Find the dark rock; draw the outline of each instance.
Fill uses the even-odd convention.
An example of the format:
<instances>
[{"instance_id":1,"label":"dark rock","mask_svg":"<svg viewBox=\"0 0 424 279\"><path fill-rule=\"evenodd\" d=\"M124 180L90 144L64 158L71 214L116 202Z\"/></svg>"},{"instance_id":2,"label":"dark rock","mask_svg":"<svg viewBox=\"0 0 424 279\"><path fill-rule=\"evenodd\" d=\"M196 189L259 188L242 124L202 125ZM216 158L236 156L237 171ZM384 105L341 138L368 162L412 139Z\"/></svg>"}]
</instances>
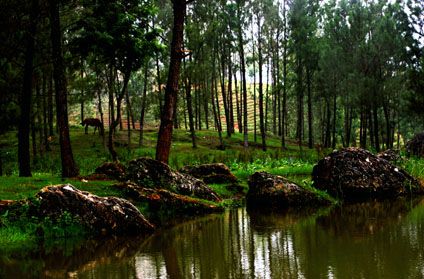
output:
<instances>
[{"instance_id":1,"label":"dark rock","mask_svg":"<svg viewBox=\"0 0 424 279\"><path fill-rule=\"evenodd\" d=\"M43 217L47 216L55 218L59 217L65 212L69 212L72 216L76 216L83 226L97 233L108 234L139 234L153 231L154 226L148 221L144 217L134 205L124 199L113 197L99 197L75 188L69 184L64 185L49 186L42 189L37 195L40 201L39 210L39 215Z\"/></svg>"},{"instance_id":2,"label":"dark rock","mask_svg":"<svg viewBox=\"0 0 424 279\"><path fill-rule=\"evenodd\" d=\"M313 169L312 177L314 184L312 185L318 189L325 190L332 196L344 199L360 199L374 197L393 197L403 195L410 193L423 193L423 189L419 182L403 170L397 167L386 160L380 158L365 150L358 148L346 148L339 151L335 151L328 156L319 161Z\"/></svg>"},{"instance_id":3,"label":"dark rock","mask_svg":"<svg viewBox=\"0 0 424 279\"><path fill-rule=\"evenodd\" d=\"M412 155L420 157L424 157L424 132L417 134L411 140L406 143L406 150L408 155Z\"/></svg>"},{"instance_id":4,"label":"dark rock","mask_svg":"<svg viewBox=\"0 0 424 279\"><path fill-rule=\"evenodd\" d=\"M281 207L296 206L300 207L305 206L305 207L310 206L329 203L312 192L307 190L280 176L274 175L264 172L255 172L248 180L249 188L247 195L247 205L253 207L257 206L276 207Z\"/></svg>"},{"instance_id":5,"label":"dark rock","mask_svg":"<svg viewBox=\"0 0 424 279\"><path fill-rule=\"evenodd\" d=\"M400 155L398 150L388 149L388 150L378 153L376 156L382 159L384 159L390 162L395 162L400 160Z\"/></svg>"},{"instance_id":6,"label":"dark rock","mask_svg":"<svg viewBox=\"0 0 424 279\"><path fill-rule=\"evenodd\" d=\"M126 172L125 166L118 162L106 162L101 165L95 169L95 174L103 174L110 178L110 179L121 180L125 178Z\"/></svg>"},{"instance_id":7,"label":"dark rock","mask_svg":"<svg viewBox=\"0 0 424 279\"><path fill-rule=\"evenodd\" d=\"M125 191L129 198L133 199L140 202L147 202L151 210L155 212L162 210L172 211L179 215L179 214L188 215L198 215L222 211L222 208L202 201L168 191L164 189L159 189L145 188L130 182L126 182L115 185L118 189Z\"/></svg>"},{"instance_id":8,"label":"dark rock","mask_svg":"<svg viewBox=\"0 0 424 279\"><path fill-rule=\"evenodd\" d=\"M165 189L179 194L191 196L217 202L221 201L221 198L210 188L202 181L190 175L181 173L174 171L167 165L159 161L147 158L141 158L130 161L127 171L127 180L136 183L136 184L145 188L160 189Z\"/></svg>"},{"instance_id":9,"label":"dark rock","mask_svg":"<svg viewBox=\"0 0 424 279\"><path fill-rule=\"evenodd\" d=\"M188 174L200 179L204 181L205 183L210 184L215 183L219 184L224 183L236 183L237 179L231 172L229 168L225 164L219 163L213 164L206 164L195 166L186 166L181 169L180 172Z\"/></svg>"}]
</instances>

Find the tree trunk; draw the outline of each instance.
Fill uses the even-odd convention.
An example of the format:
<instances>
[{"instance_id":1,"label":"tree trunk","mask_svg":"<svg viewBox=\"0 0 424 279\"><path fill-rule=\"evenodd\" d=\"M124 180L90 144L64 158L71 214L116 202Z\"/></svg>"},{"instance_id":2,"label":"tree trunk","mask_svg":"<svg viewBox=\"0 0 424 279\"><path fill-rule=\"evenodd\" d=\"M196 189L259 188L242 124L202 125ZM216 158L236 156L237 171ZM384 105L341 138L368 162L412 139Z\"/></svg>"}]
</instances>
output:
<instances>
[{"instance_id":1,"label":"tree trunk","mask_svg":"<svg viewBox=\"0 0 424 279\"><path fill-rule=\"evenodd\" d=\"M298 141L299 146L301 146L303 137L303 100L304 96L303 89L303 67L299 57L297 59L297 83L296 87L297 95L297 121L296 138Z\"/></svg>"},{"instance_id":2,"label":"tree trunk","mask_svg":"<svg viewBox=\"0 0 424 279\"><path fill-rule=\"evenodd\" d=\"M158 98L159 114L161 117L163 110L163 105L161 83L161 79L159 61L159 53L157 53L156 58L156 72L158 91Z\"/></svg>"},{"instance_id":3,"label":"tree trunk","mask_svg":"<svg viewBox=\"0 0 424 279\"><path fill-rule=\"evenodd\" d=\"M386 126L386 142L385 140L386 145L386 149L392 148L393 147L394 135L391 123L390 116L390 112L387 104L385 102L383 105L383 109L385 118Z\"/></svg>"},{"instance_id":4,"label":"tree trunk","mask_svg":"<svg viewBox=\"0 0 424 279\"><path fill-rule=\"evenodd\" d=\"M324 144L326 148L330 147L331 145L331 114L330 101L330 97L326 97L325 104L326 102L326 115L325 120L326 118L325 133L325 137Z\"/></svg>"},{"instance_id":5,"label":"tree trunk","mask_svg":"<svg viewBox=\"0 0 424 279\"><path fill-rule=\"evenodd\" d=\"M378 108L376 103L374 100L373 109L373 115L374 133L374 138L375 148L378 153L380 150L379 132L378 112Z\"/></svg>"},{"instance_id":6,"label":"tree trunk","mask_svg":"<svg viewBox=\"0 0 424 279\"><path fill-rule=\"evenodd\" d=\"M336 148L337 138L336 134L337 116L337 95L334 91L333 102L333 123L332 127L333 129L332 138L333 138L332 147L334 149Z\"/></svg>"},{"instance_id":7,"label":"tree trunk","mask_svg":"<svg viewBox=\"0 0 424 279\"><path fill-rule=\"evenodd\" d=\"M121 104L127 90L127 88L131 72L128 70L128 71L123 73L124 77L123 84L121 91L117 96L116 109L117 113L116 117L111 123L111 125L109 129L108 142L108 148L114 162L118 161L118 155L116 149L115 151L114 142L114 136L116 128L121 122ZM112 102L114 101L113 99L113 95L114 94L110 95L112 98L108 101ZM109 91L113 92L113 86Z\"/></svg>"},{"instance_id":8,"label":"tree trunk","mask_svg":"<svg viewBox=\"0 0 424 279\"><path fill-rule=\"evenodd\" d=\"M204 106L205 120L206 128L208 131L209 127L209 115L208 102L207 87L203 82L203 98Z\"/></svg>"},{"instance_id":9,"label":"tree trunk","mask_svg":"<svg viewBox=\"0 0 424 279\"><path fill-rule=\"evenodd\" d=\"M135 129L135 124L133 112L132 107L131 101L128 90L127 88L126 97L126 103L128 112L127 113L127 121L130 122L130 126L128 127Z\"/></svg>"},{"instance_id":10,"label":"tree trunk","mask_svg":"<svg viewBox=\"0 0 424 279\"><path fill-rule=\"evenodd\" d=\"M130 150L131 144L131 124L130 120L131 116L131 110L130 99L129 95L128 88L127 88L125 93L126 103L127 122L127 131L128 147L127 145L128 150Z\"/></svg>"},{"instance_id":11,"label":"tree trunk","mask_svg":"<svg viewBox=\"0 0 424 279\"><path fill-rule=\"evenodd\" d=\"M257 109L256 90L256 63L255 54L255 44L253 40L252 44L253 50L253 77L254 75L253 84L253 111L254 137L254 141L256 144L257 140Z\"/></svg>"},{"instance_id":12,"label":"tree trunk","mask_svg":"<svg viewBox=\"0 0 424 279\"><path fill-rule=\"evenodd\" d=\"M47 79L45 71L43 74L43 84L42 89L43 95L42 100L43 98L43 125L44 143L44 147L46 151L50 151L50 145L48 137L49 137L48 132L48 115L47 110L48 112L47 103Z\"/></svg>"},{"instance_id":13,"label":"tree trunk","mask_svg":"<svg viewBox=\"0 0 424 279\"><path fill-rule=\"evenodd\" d=\"M98 103L98 109L100 116L100 120L102 124L102 127L100 132L102 137L103 137L103 142L104 140L104 116L102 104L101 93L101 91L98 87L96 91L97 91ZM104 144L104 142L102 143Z\"/></svg>"},{"instance_id":14,"label":"tree trunk","mask_svg":"<svg viewBox=\"0 0 424 279\"><path fill-rule=\"evenodd\" d=\"M282 122L281 120L282 132L281 134L282 138L282 148L286 150L285 134L286 136L287 110L287 24L286 5L286 1L284 1L283 4L283 15L284 19L283 23L284 29L283 52L283 90L282 111Z\"/></svg>"},{"instance_id":15,"label":"tree trunk","mask_svg":"<svg viewBox=\"0 0 424 279\"><path fill-rule=\"evenodd\" d=\"M38 138L39 140L38 145L38 149L40 156L42 156L44 152L44 147L43 126L43 122L42 117L43 113L42 104L41 92L40 81L40 76L37 76L36 89L36 102L37 106L36 117L37 118L36 133L37 131L39 136Z\"/></svg>"},{"instance_id":16,"label":"tree trunk","mask_svg":"<svg viewBox=\"0 0 424 279\"><path fill-rule=\"evenodd\" d=\"M260 124L260 128L262 143L262 150L266 152L266 135L265 130L264 115L263 94L263 82L262 69L263 65L262 48L262 44L261 29L262 27L260 23L260 17L258 17L258 57L259 67L258 72L259 70L259 112Z\"/></svg>"},{"instance_id":17,"label":"tree trunk","mask_svg":"<svg viewBox=\"0 0 424 279\"><path fill-rule=\"evenodd\" d=\"M48 80L49 78L48 93L47 105L48 109L48 118L49 132L49 136L53 136L54 134L54 127L53 129L54 123L53 102L53 76L50 72L49 75Z\"/></svg>"},{"instance_id":18,"label":"tree trunk","mask_svg":"<svg viewBox=\"0 0 424 279\"><path fill-rule=\"evenodd\" d=\"M225 64L224 47L222 47L221 52L222 53L221 58L221 68L220 81L222 98L226 123L227 137L231 137L231 133L229 119L229 112L227 100L227 95L225 85L225 72L226 74Z\"/></svg>"},{"instance_id":19,"label":"tree trunk","mask_svg":"<svg viewBox=\"0 0 424 279\"><path fill-rule=\"evenodd\" d=\"M242 80L243 103L243 120L244 140L244 147L247 148L248 146L248 126L247 103L247 94L246 75L245 60L244 56L243 33L241 21L241 0L237 0L237 10L238 26L237 30L238 32L237 34L239 51L240 61L240 68Z\"/></svg>"},{"instance_id":20,"label":"tree trunk","mask_svg":"<svg viewBox=\"0 0 424 279\"><path fill-rule=\"evenodd\" d=\"M235 93L236 101L237 119L239 133L242 133L243 130L242 125L243 127L242 122L241 105L239 101L238 86L237 75L235 71L234 73Z\"/></svg>"},{"instance_id":21,"label":"tree trunk","mask_svg":"<svg viewBox=\"0 0 424 279\"><path fill-rule=\"evenodd\" d=\"M168 74L168 79L165 94L165 103L161 117L161 122L158 136L156 152L156 159L164 163L168 163L172 138L174 114L174 109L177 102L178 84L180 73L180 67L182 55L183 34L185 13L187 4L186 0L172 0L173 5L174 23L172 36L170 64Z\"/></svg>"},{"instance_id":22,"label":"tree trunk","mask_svg":"<svg viewBox=\"0 0 424 279\"><path fill-rule=\"evenodd\" d=\"M200 90L199 85L196 84L194 87L195 91L196 101L196 106L198 122L198 129L201 130L202 128L202 122L201 109Z\"/></svg>"},{"instance_id":23,"label":"tree trunk","mask_svg":"<svg viewBox=\"0 0 424 279\"><path fill-rule=\"evenodd\" d=\"M230 44L228 48L228 88L227 92L228 100L229 120L229 125L227 126L230 130L230 134L234 134L234 113L233 108L232 79L232 62L231 57L232 59L231 50L231 41Z\"/></svg>"},{"instance_id":24,"label":"tree trunk","mask_svg":"<svg viewBox=\"0 0 424 279\"><path fill-rule=\"evenodd\" d=\"M142 146L143 144L144 138L143 140L144 134L144 124L146 105L147 92L148 72L148 63L146 63L144 71L144 83L142 101L142 105L140 115L140 129L139 146Z\"/></svg>"},{"instance_id":25,"label":"tree trunk","mask_svg":"<svg viewBox=\"0 0 424 279\"><path fill-rule=\"evenodd\" d=\"M192 142L192 147L194 148L198 147L196 145L196 141L194 125L193 116L192 102L191 89L192 85L190 76L191 74L187 73L186 64L184 58L184 68L186 76L184 80L185 89L187 105L188 117L189 126ZM190 62L191 60L191 55L190 57Z\"/></svg>"},{"instance_id":26,"label":"tree trunk","mask_svg":"<svg viewBox=\"0 0 424 279\"><path fill-rule=\"evenodd\" d=\"M219 104L218 99L218 87L216 77L214 73L215 73L215 62L214 63L213 69L212 86L211 90L212 94L212 99L214 115L216 128L218 132L219 140L219 144L218 149L223 149L224 147L222 135L222 128L221 121ZM215 61L215 57L214 60Z\"/></svg>"},{"instance_id":27,"label":"tree trunk","mask_svg":"<svg viewBox=\"0 0 424 279\"><path fill-rule=\"evenodd\" d=\"M33 64L35 48L35 38L37 30L38 1L39 0L32 0L31 4L30 19L30 28L27 35L24 70L20 100L20 116L18 132L18 151L19 173L19 177L28 177L32 176L31 172L30 157L30 139L29 141L30 127L31 100L32 92Z\"/></svg>"},{"instance_id":28,"label":"tree trunk","mask_svg":"<svg viewBox=\"0 0 424 279\"><path fill-rule=\"evenodd\" d=\"M61 150L62 173L62 177L74 177L78 175L79 171L74 160L69 134L69 130L67 100L67 88L65 72L62 50L62 37L60 23L59 8L59 4L57 0L49 0L50 16L51 37L52 49L53 71L55 83L56 98L57 122L59 133L59 139Z\"/></svg>"},{"instance_id":29,"label":"tree trunk","mask_svg":"<svg viewBox=\"0 0 424 279\"><path fill-rule=\"evenodd\" d=\"M313 148L313 128L312 109L312 103L311 84L311 73L309 69L309 68L306 69L307 73L307 84L308 104L308 148L311 149Z\"/></svg>"},{"instance_id":30,"label":"tree trunk","mask_svg":"<svg viewBox=\"0 0 424 279\"><path fill-rule=\"evenodd\" d=\"M80 107L81 123L82 123L85 118L84 117L84 90L82 85L81 86L81 90L80 103ZM82 81L84 74L83 67L82 65L80 73L81 83L81 84L84 82Z\"/></svg>"}]
</instances>

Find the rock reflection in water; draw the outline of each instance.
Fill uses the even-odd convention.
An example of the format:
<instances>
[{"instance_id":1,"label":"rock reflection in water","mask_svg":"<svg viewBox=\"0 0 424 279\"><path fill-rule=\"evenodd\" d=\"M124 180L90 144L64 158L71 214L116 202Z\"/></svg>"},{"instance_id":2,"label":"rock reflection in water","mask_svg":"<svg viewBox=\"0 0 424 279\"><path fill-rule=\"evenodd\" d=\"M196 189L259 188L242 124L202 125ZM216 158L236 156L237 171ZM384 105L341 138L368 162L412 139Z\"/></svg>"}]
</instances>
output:
<instances>
[{"instance_id":1,"label":"rock reflection in water","mask_svg":"<svg viewBox=\"0 0 424 279\"><path fill-rule=\"evenodd\" d=\"M142 247L146 239L135 237L133 238L112 238L81 241L62 241L57 245L48 244L47 247L42 246L37 250L32 252L24 251L20 254L9 255L0 257L0 278L132 278L136 275L134 262L134 258L137 253Z\"/></svg>"},{"instance_id":2,"label":"rock reflection in water","mask_svg":"<svg viewBox=\"0 0 424 279\"><path fill-rule=\"evenodd\" d=\"M424 278L424 202L405 199L395 201L387 201L345 205L341 207L316 211L303 210L291 210L276 212L248 212L244 209L237 209L182 223L176 226L162 231L146 239L132 239L122 238L99 241L89 241L70 247L64 246L23 256L16 255L5 257L0 256L0 278L17 278L34 277L63 278L67 277L90 278L319 278Z\"/></svg>"},{"instance_id":3,"label":"rock reflection in water","mask_svg":"<svg viewBox=\"0 0 424 279\"><path fill-rule=\"evenodd\" d=\"M414 207L420 202L420 199L411 199L403 197L395 200L388 200L361 202L353 203L333 208L329 214L318 218L317 223L335 237L346 234L354 238L362 238L376 233L380 230L389 225L395 225L402 221L403 219L410 211Z\"/></svg>"}]
</instances>

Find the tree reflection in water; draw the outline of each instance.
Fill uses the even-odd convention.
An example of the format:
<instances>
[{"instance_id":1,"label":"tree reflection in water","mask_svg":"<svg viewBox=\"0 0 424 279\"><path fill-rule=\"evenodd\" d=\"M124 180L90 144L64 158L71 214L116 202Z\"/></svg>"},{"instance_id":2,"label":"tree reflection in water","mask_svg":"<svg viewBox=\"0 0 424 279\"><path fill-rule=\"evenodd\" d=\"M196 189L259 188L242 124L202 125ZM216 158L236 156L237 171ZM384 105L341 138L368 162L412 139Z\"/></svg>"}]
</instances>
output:
<instances>
[{"instance_id":1,"label":"tree reflection in water","mask_svg":"<svg viewBox=\"0 0 424 279\"><path fill-rule=\"evenodd\" d=\"M180 224L174 227L166 229L146 239L136 239L119 238L96 241L92 240L67 246L59 246L49 250L43 249L33 253L26 253L0 257L0 278L50 277L107 278L422 278L424 274L424 203L419 200L400 199L395 201L389 201L349 204L338 207L316 210L290 210L275 212L262 212L255 210L235 209L222 214L213 215Z\"/></svg>"}]
</instances>

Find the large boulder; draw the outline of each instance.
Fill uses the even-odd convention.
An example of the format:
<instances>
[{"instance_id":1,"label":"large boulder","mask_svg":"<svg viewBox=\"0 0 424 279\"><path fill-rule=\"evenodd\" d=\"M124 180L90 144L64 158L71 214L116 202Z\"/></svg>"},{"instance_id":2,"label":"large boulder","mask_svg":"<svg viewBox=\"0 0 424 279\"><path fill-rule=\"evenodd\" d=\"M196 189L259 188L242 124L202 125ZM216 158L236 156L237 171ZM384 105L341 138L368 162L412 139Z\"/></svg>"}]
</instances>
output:
<instances>
[{"instance_id":1,"label":"large boulder","mask_svg":"<svg viewBox=\"0 0 424 279\"><path fill-rule=\"evenodd\" d=\"M102 175L104 175L111 179L117 180L121 180L125 178L126 172L125 166L122 164L118 162L106 162L101 165L95 169L95 174Z\"/></svg>"},{"instance_id":2,"label":"large boulder","mask_svg":"<svg viewBox=\"0 0 424 279\"><path fill-rule=\"evenodd\" d=\"M202 180L207 184L218 183L216 184L225 183L236 183L237 179L231 172L229 168L225 164L219 163L212 164L204 164L196 166L186 166L181 169L180 172L188 174Z\"/></svg>"},{"instance_id":3,"label":"large boulder","mask_svg":"<svg viewBox=\"0 0 424 279\"><path fill-rule=\"evenodd\" d=\"M264 207L262 206L270 207L280 207L282 208L292 206L301 207L305 207L329 203L326 200L318 196L314 193L299 186L283 177L277 175L273 175L265 172L255 172L248 180L249 188L247 195L247 205L250 207Z\"/></svg>"},{"instance_id":4,"label":"large boulder","mask_svg":"<svg viewBox=\"0 0 424 279\"><path fill-rule=\"evenodd\" d=\"M80 221L83 226L96 233L105 234L115 234L120 235L127 234L138 234L152 232L155 227L148 221L147 221L137 208L132 204L124 199L113 197L99 197L77 189L69 184L64 185L49 186L42 189L37 195L40 201L38 209L38 214L42 217L47 217L58 218L65 212L69 213Z\"/></svg>"},{"instance_id":5,"label":"large boulder","mask_svg":"<svg viewBox=\"0 0 424 279\"><path fill-rule=\"evenodd\" d=\"M421 133L417 134L411 139L411 140L407 142L406 146L406 150L408 155L412 155L420 157L424 157L424 132Z\"/></svg>"},{"instance_id":6,"label":"large boulder","mask_svg":"<svg viewBox=\"0 0 424 279\"><path fill-rule=\"evenodd\" d=\"M218 202L222 199L210 188L202 181L190 175L181 173L174 171L167 165L159 161L148 158L139 158L129 162L126 179L137 184L145 188L164 189L183 195L193 196L199 198Z\"/></svg>"},{"instance_id":7,"label":"large boulder","mask_svg":"<svg viewBox=\"0 0 424 279\"><path fill-rule=\"evenodd\" d=\"M126 182L115 185L118 189L125 192L129 198L139 202L147 202L152 212L166 211L167 212L171 211L177 215L189 215L193 216L222 211L224 208L206 202L182 195L174 193L164 189L155 189L143 187L130 182Z\"/></svg>"},{"instance_id":8,"label":"large boulder","mask_svg":"<svg viewBox=\"0 0 424 279\"><path fill-rule=\"evenodd\" d=\"M335 151L321 160L314 166L312 176L315 188L327 191L331 195L343 199L360 199L374 197L392 197L404 195L410 193L423 193L422 187L417 180L412 177L406 172L384 159L380 158L365 150L358 148L346 148L338 151Z\"/></svg>"}]
</instances>

